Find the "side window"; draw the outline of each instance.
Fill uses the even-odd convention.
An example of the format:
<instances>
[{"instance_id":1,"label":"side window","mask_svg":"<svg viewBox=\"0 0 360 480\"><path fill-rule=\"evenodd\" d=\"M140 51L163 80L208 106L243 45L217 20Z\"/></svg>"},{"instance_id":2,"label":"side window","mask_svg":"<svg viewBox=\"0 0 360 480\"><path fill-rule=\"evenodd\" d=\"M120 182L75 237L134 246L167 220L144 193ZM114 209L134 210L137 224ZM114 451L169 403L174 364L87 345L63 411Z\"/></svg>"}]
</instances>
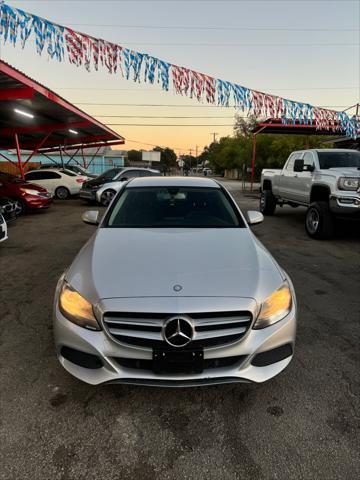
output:
<instances>
[{"instance_id":1,"label":"side window","mask_svg":"<svg viewBox=\"0 0 360 480\"><path fill-rule=\"evenodd\" d=\"M294 154L291 154L287 163L286 168L287 171L293 171L294 162L296 157L299 154L292 153Z\"/></svg>"},{"instance_id":2,"label":"side window","mask_svg":"<svg viewBox=\"0 0 360 480\"><path fill-rule=\"evenodd\" d=\"M152 174L151 172L147 170L144 170L140 172L140 176L143 177L151 176Z\"/></svg>"},{"instance_id":3,"label":"side window","mask_svg":"<svg viewBox=\"0 0 360 480\"><path fill-rule=\"evenodd\" d=\"M129 179L140 176L140 170L129 170L125 172L124 173L121 177L123 177Z\"/></svg>"},{"instance_id":4,"label":"side window","mask_svg":"<svg viewBox=\"0 0 360 480\"><path fill-rule=\"evenodd\" d=\"M45 179L43 180L53 179L57 179L61 178L61 175L56 172L46 171L42 172L38 172L41 173L41 177L38 179Z\"/></svg>"},{"instance_id":5,"label":"side window","mask_svg":"<svg viewBox=\"0 0 360 480\"><path fill-rule=\"evenodd\" d=\"M29 172L31 173L26 173L25 175L25 179L28 180L34 180L38 178L37 175L38 172Z\"/></svg>"},{"instance_id":6,"label":"side window","mask_svg":"<svg viewBox=\"0 0 360 480\"><path fill-rule=\"evenodd\" d=\"M304 170L307 171L311 170L314 165L314 161L313 154L310 152L306 152L304 156Z\"/></svg>"}]
</instances>

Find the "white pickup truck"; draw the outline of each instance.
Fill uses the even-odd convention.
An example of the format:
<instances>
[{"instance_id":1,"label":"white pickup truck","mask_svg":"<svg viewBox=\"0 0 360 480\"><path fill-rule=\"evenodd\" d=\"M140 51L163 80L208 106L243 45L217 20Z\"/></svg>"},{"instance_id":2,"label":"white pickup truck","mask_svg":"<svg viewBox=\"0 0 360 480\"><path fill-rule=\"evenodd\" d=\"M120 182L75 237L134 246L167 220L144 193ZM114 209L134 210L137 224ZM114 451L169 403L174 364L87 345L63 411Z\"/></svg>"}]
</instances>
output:
<instances>
[{"instance_id":1,"label":"white pickup truck","mask_svg":"<svg viewBox=\"0 0 360 480\"><path fill-rule=\"evenodd\" d=\"M260 209L264 215L273 215L277 206L287 204L294 207L303 206L307 207L305 223L305 229L310 237L321 239L332 237L334 230L334 216L353 216L360 219L360 152L355 150L337 149L299 150L291 153L282 170L264 169L261 176L261 186Z\"/></svg>"}]
</instances>

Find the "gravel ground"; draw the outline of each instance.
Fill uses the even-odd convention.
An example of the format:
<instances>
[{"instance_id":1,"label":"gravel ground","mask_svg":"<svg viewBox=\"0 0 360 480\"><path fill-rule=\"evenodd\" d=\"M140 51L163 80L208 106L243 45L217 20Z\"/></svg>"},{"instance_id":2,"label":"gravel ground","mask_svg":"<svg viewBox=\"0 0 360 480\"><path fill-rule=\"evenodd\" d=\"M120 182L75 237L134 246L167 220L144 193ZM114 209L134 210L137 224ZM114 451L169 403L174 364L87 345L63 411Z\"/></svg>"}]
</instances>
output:
<instances>
[{"instance_id":1,"label":"gravel ground","mask_svg":"<svg viewBox=\"0 0 360 480\"><path fill-rule=\"evenodd\" d=\"M0 294L1 316L0 343L1 419L0 430L1 479L41 480L124 479L307 479L360 479L359 337L360 237L353 226L340 225L342 234L329 242L310 241L303 230L304 210L285 207L261 225L254 227L254 231L292 278L297 292L299 307L297 346L292 363L282 374L266 384L256 385L241 384L185 389L150 388L115 385L92 387L81 383L65 372L55 358L52 339L51 308L56 280L94 230L80 221L80 214L88 208L78 199L56 203L48 211L23 217L9 228L9 240L0 245ZM241 196L234 181L227 183L244 210L257 208L257 200Z\"/></svg>"}]
</instances>

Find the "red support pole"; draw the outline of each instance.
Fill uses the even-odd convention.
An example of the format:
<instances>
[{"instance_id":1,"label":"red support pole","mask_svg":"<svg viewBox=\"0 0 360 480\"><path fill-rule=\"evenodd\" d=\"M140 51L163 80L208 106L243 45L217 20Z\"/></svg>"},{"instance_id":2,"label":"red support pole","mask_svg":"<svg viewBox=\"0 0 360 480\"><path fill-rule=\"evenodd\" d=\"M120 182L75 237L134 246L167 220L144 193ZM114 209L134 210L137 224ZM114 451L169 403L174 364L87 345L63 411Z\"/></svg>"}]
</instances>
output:
<instances>
[{"instance_id":1,"label":"red support pole","mask_svg":"<svg viewBox=\"0 0 360 480\"><path fill-rule=\"evenodd\" d=\"M18 136L15 132L15 141L17 154L18 160L18 167L20 171L21 178L24 180L25 179L24 175L24 171L22 161L20 149Z\"/></svg>"},{"instance_id":2,"label":"red support pole","mask_svg":"<svg viewBox=\"0 0 360 480\"><path fill-rule=\"evenodd\" d=\"M252 154L251 173L251 191L253 191L253 187L255 170L256 152L256 133L254 133L253 136L253 150Z\"/></svg>"}]
</instances>

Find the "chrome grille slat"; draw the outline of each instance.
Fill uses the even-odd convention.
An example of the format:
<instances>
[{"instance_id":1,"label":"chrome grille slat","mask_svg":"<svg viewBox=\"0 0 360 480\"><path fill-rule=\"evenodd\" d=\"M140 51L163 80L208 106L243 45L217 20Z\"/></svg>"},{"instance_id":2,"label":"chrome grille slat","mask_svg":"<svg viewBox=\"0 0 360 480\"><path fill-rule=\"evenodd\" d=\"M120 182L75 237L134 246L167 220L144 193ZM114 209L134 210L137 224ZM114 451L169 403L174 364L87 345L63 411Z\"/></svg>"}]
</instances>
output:
<instances>
[{"instance_id":1,"label":"chrome grille slat","mask_svg":"<svg viewBox=\"0 0 360 480\"><path fill-rule=\"evenodd\" d=\"M229 324L244 323L252 321L250 316L243 317L226 317L212 318L208 318L197 320L196 321L196 325L201 326L209 326L225 324Z\"/></svg>"},{"instance_id":2,"label":"chrome grille slat","mask_svg":"<svg viewBox=\"0 0 360 480\"><path fill-rule=\"evenodd\" d=\"M163 323L163 320L159 319L155 319L151 320L144 319L140 320L132 318L127 318L125 317L121 318L111 317L107 317L103 320L108 324L122 324L126 325L147 326L152 326L161 328Z\"/></svg>"},{"instance_id":3,"label":"chrome grille slat","mask_svg":"<svg viewBox=\"0 0 360 480\"><path fill-rule=\"evenodd\" d=\"M109 331L112 335L118 336L133 337L142 338L152 340L162 340L162 339L160 331L158 332L135 330L124 329L110 328Z\"/></svg>"},{"instance_id":4,"label":"chrome grille slat","mask_svg":"<svg viewBox=\"0 0 360 480\"><path fill-rule=\"evenodd\" d=\"M104 327L112 338L121 343L128 345L141 347L150 349L154 348L169 347L162 336L162 327L167 320L178 315L188 318L194 326L195 333L192 341L187 348L201 348L220 347L241 340L251 326L252 316L250 312L246 311L236 311L224 312L218 312L218 318L216 312L209 312L178 314L127 312L105 312L103 319Z\"/></svg>"},{"instance_id":5,"label":"chrome grille slat","mask_svg":"<svg viewBox=\"0 0 360 480\"><path fill-rule=\"evenodd\" d=\"M228 336L233 335L240 334L244 333L247 329L244 327L238 327L240 328L228 329L223 329L207 331L196 332L195 334L194 341L199 340L210 338L214 338L224 336Z\"/></svg>"}]
</instances>

